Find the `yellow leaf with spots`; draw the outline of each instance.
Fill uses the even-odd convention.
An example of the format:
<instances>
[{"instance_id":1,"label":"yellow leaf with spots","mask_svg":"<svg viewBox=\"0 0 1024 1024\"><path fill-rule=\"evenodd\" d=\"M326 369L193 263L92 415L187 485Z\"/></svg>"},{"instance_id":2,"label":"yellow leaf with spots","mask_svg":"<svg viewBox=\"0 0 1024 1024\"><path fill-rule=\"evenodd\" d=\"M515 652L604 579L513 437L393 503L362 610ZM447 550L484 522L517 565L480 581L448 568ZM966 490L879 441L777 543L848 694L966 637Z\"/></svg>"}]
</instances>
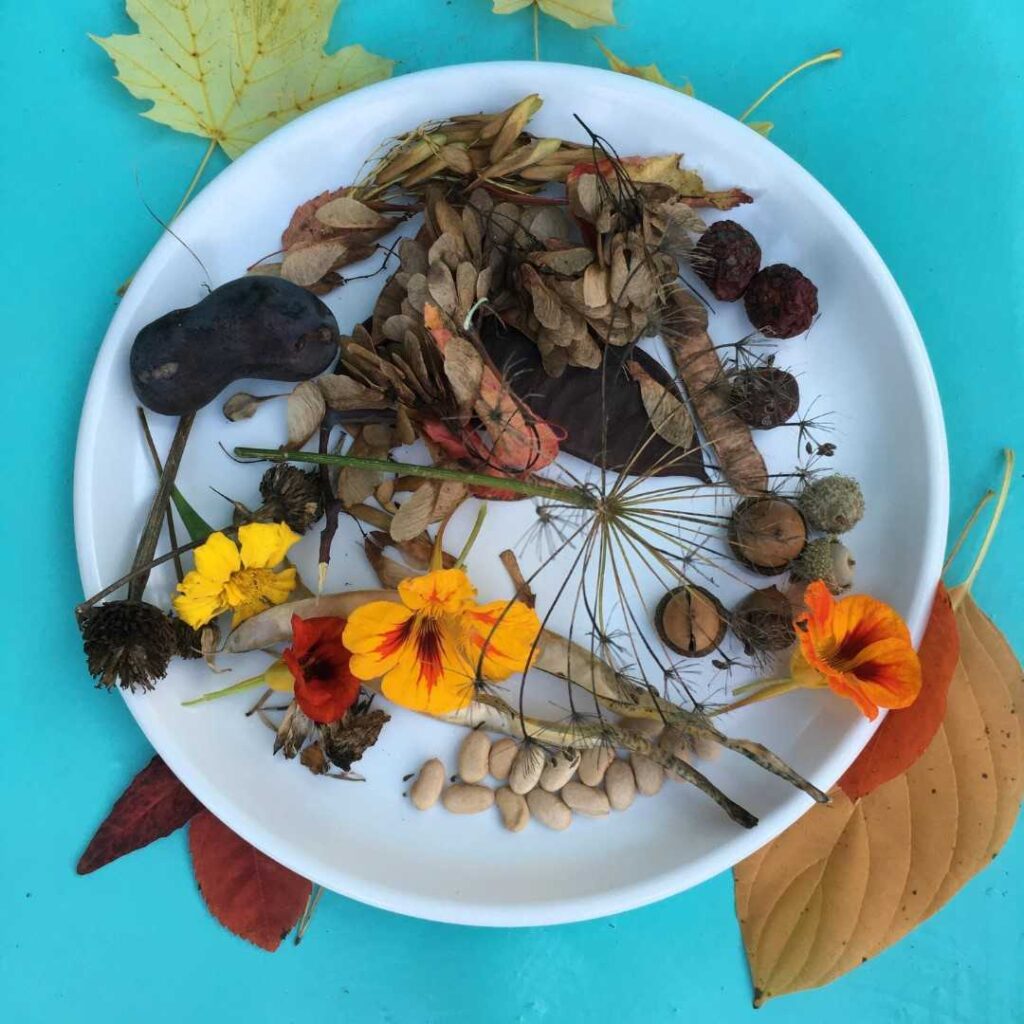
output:
<instances>
[{"instance_id":1,"label":"yellow leaf with spots","mask_svg":"<svg viewBox=\"0 0 1024 1024\"><path fill-rule=\"evenodd\" d=\"M543 13L562 21L575 29L585 29L616 24L613 8L613 0L493 0L492 12L496 14L511 14L531 6L537 6Z\"/></svg>"},{"instance_id":2,"label":"yellow leaf with spots","mask_svg":"<svg viewBox=\"0 0 1024 1024\"><path fill-rule=\"evenodd\" d=\"M694 90L689 81L682 86L675 86L666 79L656 64L632 66L623 61L599 40L595 41L608 61L610 68L614 71L635 77L679 91L690 96L694 96Z\"/></svg>"},{"instance_id":3,"label":"yellow leaf with spots","mask_svg":"<svg viewBox=\"0 0 1024 1024\"><path fill-rule=\"evenodd\" d=\"M208 138L234 158L263 137L305 111L339 95L389 76L394 63L353 44L328 55L323 50L339 0L127 0L126 12L140 30L135 34L93 38L115 62L118 79L136 98L153 102L143 115L175 129Z\"/></svg>"}]
</instances>

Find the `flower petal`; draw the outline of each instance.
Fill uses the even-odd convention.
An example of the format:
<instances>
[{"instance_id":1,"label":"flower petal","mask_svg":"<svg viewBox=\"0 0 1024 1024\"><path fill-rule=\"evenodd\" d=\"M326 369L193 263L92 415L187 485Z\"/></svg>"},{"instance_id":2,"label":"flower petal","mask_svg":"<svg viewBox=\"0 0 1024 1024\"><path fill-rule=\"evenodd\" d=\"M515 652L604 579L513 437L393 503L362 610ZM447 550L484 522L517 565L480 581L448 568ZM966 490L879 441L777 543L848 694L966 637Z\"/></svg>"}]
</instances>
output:
<instances>
[{"instance_id":1,"label":"flower petal","mask_svg":"<svg viewBox=\"0 0 1024 1024\"><path fill-rule=\"evenodd\" d=\"M278 565L284 558L290 548L302 538L284 523L252 523L240 527L238 533L241 550L241 561L244 566L251 569L272 568Z\"/></svg>"},{"instance_id":2,"label":"flower petal","mask_svg":"<svg viewBox=\"0 0 1024 1024\"><path fill-rule=\"evenodd\" d=\"M412 640L399 647L393 667L382 677L382 691L387 698L410 709L433 714L443 714L463 708L472 700L475 686L475 675L459 647L457 634L438 620L422 618L414 620Z\"/></svg>"},{"instance_id":3,"label":"flower petal","mask_svg":"<svg viewBox=\"0 0 1024 1024\"><path fill-rule=\"evenodd\" d=\"M470 646L469 657L475 664L482 654L481 673L485 679L504 680L513 673L525 669L541 627L539 619L535 611L522 602L500 600L483 605L475 605L462 614L467 642Z\"/></svg>"},{"instance_id":4,"label":"flower petal","mask_svg":"<svg viewBox=\"0 0 1024 1024\"><path fill-rule=\"evenodd\" d=\"M365 680L378 678L396 664L401 646L411 641L411 628L414 615L407 607L391 601L375 601L357 608L349 617L342 635L343 644L353 655L350 664L351 670L356 677Z\"/></svg>"},{"instance_id":5,"label":"flower petal","mask_svg":"<svg viewBox=\"0 0 1024 1024\"><path fill-rule=\"evenodd\" d=\"M236 628L240 623L270 607L284 602L297 586L297 571L292 567L277 572L267 569L246 569L234 574L225 587L225 596L228 604L234 611L232 628Z\"/></svg>"},{"instance_id":6,"label":"flower petal","mask_svg":"<svg viewBox=\"0 0 1024 1024\"><path fill-rule=\"evenodd\" d=\"M406 606L414 611L423 611L428 614L441 614L456 615L475 599L476 592L463 569L441 569L416 577L411 577L400 582L398 586L399 595Z\"/></svg>"},{"instance_id":7,"label":"flower petal","mask_svg":"<svg viewBox=\"0 0 1024 1024\"><path fill-rule=\"evenodd\" d=\"M199 547L194 551L195 571L209 580L223 584L241 567L238 546L221 532L215 532Z\"/></svg>"},{"instance_id":8,"label":"flower petal","mask_svg":"<svg viewBox=\"0 0 1024 1024\"><path fill-rule=\"evenodd\" d=\"M173 606L179 617L194 629L198 629L228 609L223 584L213 581L194 570L187 574L177 588L179 595L173 599Z\"/></svg>"}]
</instances>

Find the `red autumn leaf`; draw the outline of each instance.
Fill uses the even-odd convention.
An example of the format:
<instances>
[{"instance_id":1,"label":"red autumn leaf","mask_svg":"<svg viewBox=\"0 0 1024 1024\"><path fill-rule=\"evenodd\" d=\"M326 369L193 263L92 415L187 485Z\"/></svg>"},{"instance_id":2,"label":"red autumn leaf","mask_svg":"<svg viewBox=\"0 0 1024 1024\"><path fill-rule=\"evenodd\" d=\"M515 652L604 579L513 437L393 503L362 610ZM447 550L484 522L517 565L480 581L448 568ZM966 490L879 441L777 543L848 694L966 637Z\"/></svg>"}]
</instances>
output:
<instances>
[{"instance_id":1,"label":"red autumn leaf","mask_svg":"<svg viewBox=\"0 0 1024 1024\"><path fill-rule=\"evenodd\" d=\"M853 802L868 794L881 785L902 774L916 762L930 744L945 716L948 690L960 654L960 641L949 593L940 581L919 652L922 670L922 689L916 701L908 708L891 711L855 762L837 783Z\"/></svg>"},{"instance_id":2,"label":"red autumn leaf","mask_svg":"<svg viewBox=\"0 0 1024 1024\"><path fill-rule=\"evenodd\" d=\"M212 915L229 931L272 953L299 919L311 893L311 883L260 852L204 809L192 820L189 830L189 845L195 877L204 900Z\"/></svg>"},{"instance_id":3,"label":"red autumn leaf","mask_svg":"<svg viewBox=\"0 0 1024 1024\"><path fill-rule=\"evenodd\" d=\"M135 777L117 801L91 840L77 865L77 873L83 875L94 871L110 862L168 835L186 824L203 807L170 770L157 754Z\"/></svg>"}]
</instances>

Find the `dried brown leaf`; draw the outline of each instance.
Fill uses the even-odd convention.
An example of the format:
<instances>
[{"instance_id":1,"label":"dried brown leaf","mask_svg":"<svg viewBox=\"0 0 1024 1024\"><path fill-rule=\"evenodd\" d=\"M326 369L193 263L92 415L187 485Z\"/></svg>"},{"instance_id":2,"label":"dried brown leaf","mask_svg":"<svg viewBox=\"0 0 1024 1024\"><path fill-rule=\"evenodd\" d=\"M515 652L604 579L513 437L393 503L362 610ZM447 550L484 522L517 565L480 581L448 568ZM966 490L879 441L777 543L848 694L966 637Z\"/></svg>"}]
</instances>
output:
<instances>
[{"instance_id":1,"label":"dried brown leaf","mask_svg":"<svg viewBox=\"0 0 1024 1024\"><path fill-rule=\"evenodd\" d=\"M592 250L586 247L580 246L564 249L556 249L549 251L538 251L530 254L529 261L539 268L554 273L574 277L580 274L595 261L595 256Z\"/></svg>"},{"instance_id":2,"label":"dried brown leaf","mask_svg":"<svg viewBox=\"0 0 1024 1024\"><path fill-rule=\"evenodd\" d=\"M484 369L483 360L473 344L467 339L458 335L453 335L446 345L444 355L444 372L460 405L467 407L479 398Z\"/></svg>"},{"instance_id":3,"label":"dried brown leaf","mask_svg":"<svg viewBox=\"0 0 1024 1024\"><path fill-rule=\"evenodd\" d=\"M458 296L452 271L446 263L439 261L431 262L427 275L427 284L430 296L437 305L445 312L449 314L455 314L458 302Z\"/></svg>"},{"instance_id":4,"label":"dried brown leaf","mask_svg":"<svg viewBox=\"0 0 1024 1024\"><path fill-rule=\"evenodd\" d=\"M330 228L341 230L356 230L377 229L388 225L390 221L368 206L353 197L345 195L329 201L317 209L315 213L316 219Z\"/></svg>"},{"instance_id":5,"label":"dried brown leaf","mask_svg":"<svg viewBox=\"0 0 1024 1024\"><path fill-rule=\"evenodd\" d=\"M387 399L381 392L363 385L347 375L341 374L328 374L316 379L316 383L322 394L328 408L341 412L364 409L386 409L390 404Z\"/></svg>"},{"instance_id":6,"label":"dried brown leaf","mask_svg":"<svg viewBox=\"0 0 1024 1024\"><path fill-rule=\"evenodd\" d=\"M433 511L437 494L437 485L432 481L424 481L398 509L391 521L390 532L392 539L396 541L408 541L422 533L433 518Z\"/></svg>"},{"instance_id":7,"label":"dried brown leaf","mask_svg":"<svg viewBox=\"0 0 1024 1024\"><path fill-rule=\"evenodd\" d=\"M338 239L326 239L296 246L285 253L281 266L281 276L293 283L303 286L314 285L347 256L347 245Z\"/></svg>"}]
</instances>

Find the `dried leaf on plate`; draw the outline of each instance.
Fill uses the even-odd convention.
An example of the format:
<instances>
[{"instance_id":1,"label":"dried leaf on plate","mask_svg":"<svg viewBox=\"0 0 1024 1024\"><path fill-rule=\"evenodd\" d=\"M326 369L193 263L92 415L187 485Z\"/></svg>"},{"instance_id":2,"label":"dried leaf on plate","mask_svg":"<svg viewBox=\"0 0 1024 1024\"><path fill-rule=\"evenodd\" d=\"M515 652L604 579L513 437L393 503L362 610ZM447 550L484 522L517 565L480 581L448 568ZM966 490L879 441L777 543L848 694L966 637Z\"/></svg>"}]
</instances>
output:
<instances>
[{"instance_id":1,"label":"dried leaf on plate","mask_svg":"<svg viewBox=\"0 0 1024 1024\"><path fill-rule=\"evenodd\" d=\"M292 450L300 450L318 429L326 412L326 403L322 392L316 381L304 381L299 383L288 397L287 404L287 449Z\"/></svg>"},{"instance_id":2,"label":"dried leaf on plate","mask_svg":"<svg viewBox=\"0 0 1024 1024\"><path fill-rule=\"evenodd\" d=\"M468 407L479 397L485 364L472 342L458 335L453 335L444 349L444 372L460 405Z\"/></svg>"},{"instance_id":3,"label":"dried leaf on plate","mask_svg":"<svg viewBox=\"0 0 1024 1024\"><path fill-rule=\"evenodd\" d=\"M281 264L281 276L295 284L306 286L313 285L345 257L347 250L346 244L340 240L328 238L323 240L300 244L286 252Z\"/></svg>"},{"instance_id":4,"label":"dried leaf on plate","mask_svg":"<svg viewBox=\"0 0 1024 1024\"><path fill-rule=\"evenodd\" d=\"M344 195L326 202L315 211L316 218L325 225L333 229L362 230L379 228L390 224L390 220L352 196Z\"/></svg>"},{"instance_id":5,"label":"dried leaf on plate","mask_svg":"<svg viewBox=\"0 0 1024 1024\"><path fill-rule=\"evenodd\" d=\"M672 390L654 379L636 360L627 363L626 367L630 375L639 385L643 403L652 427L657 434L674 446L684 450L692 448L694 437L694 428L689 412L684 404Z\"/></svg>"},{"instance_id":6,"label":"dried leaf on plate","mask_svg":"<svg viewBox=\"0 0 1024 1024\"><path fill-rule=\"evenodd\" d=\"M390 529L391 538L396 541L407 541L420 534L432 520L435 500L437 496L437 484L432 481L424 481L399 508L392 519Z\"/></svg>"},{"instance_id":7,"label":"dried leaf on plate","mask_svg":"<svg viewBox=\"0 0 1024 1024\"><path fill-rule=\"evenodd\" d=\"M345 374L327 374L317 378L315 382L323 396L327 407L338 412L346 412L365 409L386 409L390 404L386 397L379 391L365 386Z\"/></svg>"},{"instance_id":8,"label":"dried leaf on plate","mask_svg":"<svg viewBox=\"0 0 1024 1024\"><path fill-rule=\"evenodd\" d=\"M949 687L944 718L923 754L903 772L875 786L854 804L841 787L832 791L832 806L813 808L781 836L735 868L736 905L755 987L755 1006L775 996L828 983L896 942L943 906L971 878L989 864L1013 828L1024 792L1024 754L1019 717L1024 701L1021 666L1001 634L966 593L952 591L961 651ZM940 590L933 620L943 621L945 593ZM934 712L933 703L924 703L919 712L927 724ZM936 664L950 656L946 637ZM917 730L899 726L916 742ZM865 756L878 758L868 747Z\"/></svg>"}]
</instances>

